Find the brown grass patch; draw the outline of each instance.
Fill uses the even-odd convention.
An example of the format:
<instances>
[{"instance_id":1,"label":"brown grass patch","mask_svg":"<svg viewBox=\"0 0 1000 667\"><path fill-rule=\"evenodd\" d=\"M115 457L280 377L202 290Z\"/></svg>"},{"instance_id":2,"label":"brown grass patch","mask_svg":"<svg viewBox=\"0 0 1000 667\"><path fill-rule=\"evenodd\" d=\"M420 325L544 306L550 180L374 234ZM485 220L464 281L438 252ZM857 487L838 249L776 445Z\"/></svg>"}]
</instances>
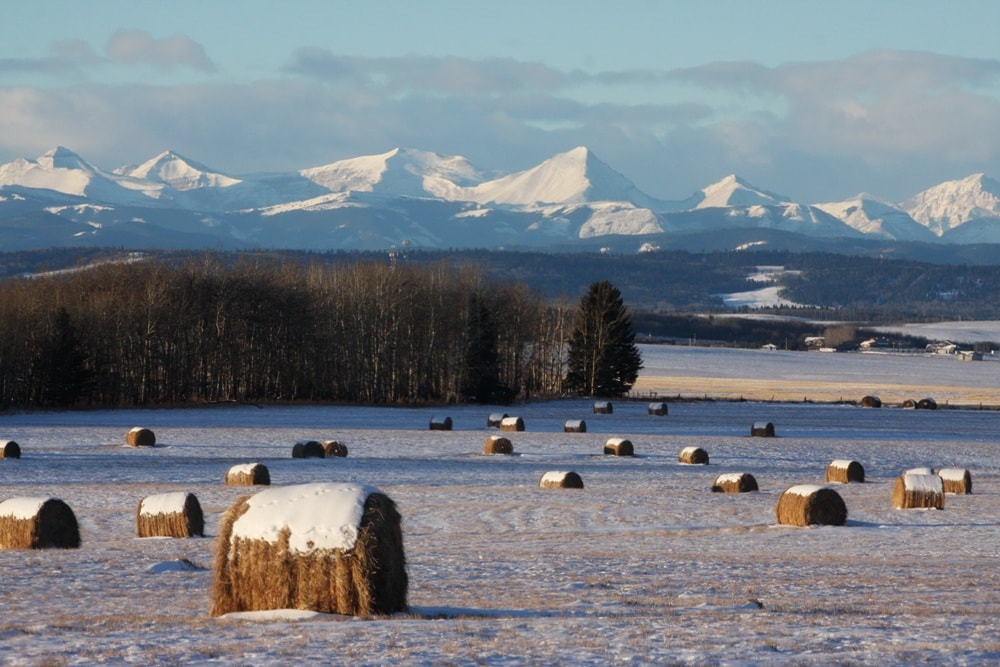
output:
<instances>
[{"instance_id":1,"label":"brown grass patch","mask_svg":"<svg viewBox=\"0 0 1000 667\"><path fill-rule=\"evenodd\" d=\"M791 487L782 493L776 506L776 516L779 524L799 526L819 525L844 525L847 517L847 508L840 495L833 489L811 485L799 485Z\"/></svg>"},{"instance_id":2,"label":"brown grass patch","mask_svg":"<svg viewBox=\"0 0 1000 667\"><path fill-rule=\"evenodd\" d=\"M162 537L185 538L197 536L204 536L204 516L199 501L193 493L186 493L181 506L174 511L150 513L150 507L154 507L163 500L167 493L162 496L150 496L141 500L137 507L136 516L137 536L141 538L150 537ZM144 504L147 509L144 513Z\"/></svg>"},{"instance_id":3,"label":"brown grass patch","mask_svg":"<svg viewBox=\"0 0 1000 667\"><path fill-rule=\"evenodd\" d=\"M70 507L60 499L52 498L13 498L0 503L0 549L78 548L80 544L80 535L76 518ZM25 516L25 510L35 510L31 516Z\"/></svg>"}]
</instances>

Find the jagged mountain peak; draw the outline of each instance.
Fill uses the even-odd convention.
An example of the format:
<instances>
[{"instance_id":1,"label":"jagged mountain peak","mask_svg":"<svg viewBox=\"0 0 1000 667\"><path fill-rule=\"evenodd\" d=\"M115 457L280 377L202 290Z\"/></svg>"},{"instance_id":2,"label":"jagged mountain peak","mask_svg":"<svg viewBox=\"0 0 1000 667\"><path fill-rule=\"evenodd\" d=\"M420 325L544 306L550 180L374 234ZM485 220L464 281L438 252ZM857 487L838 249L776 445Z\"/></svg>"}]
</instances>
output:
<instances>
[{"instance_id":1,"label":"jagged mountain peak","mask_svg":"<svg viewBox=\"0 0 1000 667\"><path fill-rule=\"evenodd\" d=\"M51 170L58 169L78 169L91 172L97 172L99 170L70 149L62 146L57 146L38 157L35 161L40 167Z\"/></svg>"},{"instance_id":2,"label":"jagged mountain peak","mask_svg":"<svg viewBox=\"0 0 1000 667\"><path fill-rule=\"evenodd\" d=\"M789 203L789 198L761 189L735 174L730 174L722 179L708 186L701 191L702 197L694 208L769 205L779 205Z\"/></svg>"},{"instance_id":3,"label":"jagged mountain peak","mask_svg":"<svg viewBox=\"0 0 1000 667\"><path fill-rule=\"evenodd\" d=\"M171 150L167 150L137 166L126 166L115 170L115 174L169 185L178 191L184 191L207 187L228 187L238 184L240 180L214 171L200 163L189 159Z\"/></svg>"},{"instance_id":4,"label":"jagged mountain peak","mask_svg":"<svg viewBox=\"0 0 1000 667\"><path fill-rule=\"evenodd\" d=\"M1000 183L982 173L977 173L958 180L947 181L922 191L901 205L916 221L926 226L939 236L948 230L975 219L1000 217Z\"/></svg>"}]
</instances>

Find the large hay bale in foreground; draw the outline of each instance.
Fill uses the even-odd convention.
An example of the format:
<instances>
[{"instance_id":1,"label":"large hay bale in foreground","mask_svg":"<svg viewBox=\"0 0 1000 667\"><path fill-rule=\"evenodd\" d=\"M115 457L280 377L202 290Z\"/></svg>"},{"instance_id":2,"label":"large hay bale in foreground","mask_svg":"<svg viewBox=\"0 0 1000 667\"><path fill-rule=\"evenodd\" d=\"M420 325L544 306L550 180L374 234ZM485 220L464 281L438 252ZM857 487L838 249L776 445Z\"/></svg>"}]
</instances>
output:
<instances>
[{"instance_id":1,"label":"large hay bale in foreground","mask_svg":"<svg viewBox=\"0 0 1000 667\"><path fill-rule=\"evenodd\" d=\"M507 438L502 436L492 435L487 438L485 442L484 449L484 454L502 454L509 455L514 453L512 442Z\"/></svg>"},{"instance_id":2,"label":"large hay bale in foreground","mask_svg":"<svg viewBox=\"0 0 1000 667\"><path fill-rule=\"evenodd\" d=\"M451 431L454 423L450 417L445 417L433 416L430 421L429 426L429 430L446 431Z\"/></svg>"},{"instance_id":3,"label":"large hay bale in foreground","mask_svg":"<svg viewBox=\"0 0 1000 667\"><path fill-rule=\"evenodd\" d=\"M233 486L269 485L270 481L269 470L262 464L258 463L237 464L228 470L225 477L225 484Z\"/></svg>"},{"instance_id":4,"label":"large hay bale in foreground","mask_svg":"<svg viewBox=\"0 0 1000 667\"><path fill-rule=\"evenodd\" d=\"M335 440L323 441L324 457L348 457L348 448L341 442Z\"/></svg>"},{"instance_id":5,"label":"large hay bale in foreground","mask_svg":"<svg viewBox=\"0 0 1000 667\"><path fill-rule=\"evenodd\" d=\"M613 404L608 401L600 401L594 403L593 410L594 414L613 414Z\"/></svg>"},{"instance_id":6,"label":"large hay bale in foreground","mask_svg":"<svg viewBox=\"0 0 1000 667\"><path fill-rule=\"evenodd\" d=\"M834 460L827 466L825 478L827 482L851 483L854 482L863 483L865 480L865 471L862 465L858 462L853 460L840 459Z\"/></svg>"},{"instance_id":7,"label":"large hay bale in foreground","mask_svg":"<svg viewBox=\"0 0 1000 667\"><path fill-rule=\"evenodd\" d=\"M750 435L754 437L775 437L775 430L773 424L770 422L756 422L752 424Z\"/></svg>"},{"instance_id":8,"label":"large hay bale in foreground","mask_svg":"<svg viewBox=\"0 0 1000 667\"><path fill-rule=\"evenodd\" d=\"M738 493L759 491L759 489L756 479L750 473L727 473L717 476L711 488L711 492L724 493Z\"/></svg>"},{"instance_id":9,"label":"large hay bale in foreground","mask_svg":"<svg viewBox=\"0 0 1000 667\"><path fill-rule=\"evenodd\" d=\"M127 432L126 437L126 445L136 447L148 446L150 447L155 446L156 442L155 434L149 429L141 427L134 427Z\"/></svg>"},{"instance_id":10,"label":"large hay bale in foreground","mask_svg":"<svg viewBox=\"0 0 1000 667\"><path fill-rule=\"evenodd\" d=\"M501 431L514 432L520 432L525 430L525 423L521 417L504 417L500 422L499 427Z\"/></svg>"},{"instance_id":11,"label":"large hay bale in foreground","mask_svg":"<svg viewBox=\"0 0 1000 667\"><path fill-rule=\"evenodd\" d=\"M136 515L137 536L141 538L150 537L162 537L185 538L204 535L204 516L199 501L193 493L175 492L148 496L138 503Z\"/></svg>"},{"instance_id":12,"label":"large hay bale in foreground","mask_svg":"<svg viewBox=\"0 0 1000 667\"><path fill-rule=\"evenodd\" d=\"M358 616L389 614L406 610L408 582L399 513L391 499L373 487L355 484L318 483L272 488L239 500L222 516L214 570L212 617L233 612L278 609L299 609Z\"/></svg>"},{"instance_id":13,"label":"large hay bale in foreground","mask_svg":"<svg viewBox=\"0 0 1000 667\"><path fill-rule=\"evenodd\" d=\"M539 487L548 489L555 488L583 489L584 487L581 477L578 473L570 471L550 471L543 474L539 482Z\"/></svg>"},{"instance_id":14,"label":"large hay bale in foreground","mask_svg":"<svg viewBox=\"0 0 1000 667\"><path fill-rule=\"evenodd\" d=\"M861 399L860 404L861 407L870 408L878 408L882 407L882 403L879 397L871 395L866 395Z\"/></svg>"},{"instance_id":15,"label":"large hay bale in foreground","mask_svg":"<svg viewBox=\"0 0 1000 667\"><path fill-rule=\"evenodd\" d=\"M942 478L943 492L947 494L972 494L972 479L969 469L956 468L944 468L938 471L938 475Z\"/></svg>"},{"instance_id":16,"label":"large hay bale in foreground","mask_svg":"<svg viewBox=\"0 0 1000 667\"><path fill-rule=\"evenodd\" d=\"M487 419L487 427L491 427L495 428L499 427L503 419L507 418L509 416L505 413L491 413Z\"/></svg>"},{"instance_id":17,"label":"large hay bale in foreground","mask_svg":"<svg viewBox=\"0 0 1000 667\"><path fill-rule=\"evenodd\" d=\"M293 445L292 452L292 458L325 458L325 451L323 445L317 441L309 440L300 440Z\"/></svg>"},{"instance_id":18,"label":"large hay bale in foreground","mask_svg":"<svg viewBox=\"0 0 1000 667\"><path fill-rule=\"evenodd\" d=\"M567 420L564 424L563 431L567 433L585 433L587 430L587 426L585 420Z\"/></svg>"},{"instance_id":19,"label":"large hay bale in foreground","mask_svg":"<svg viewBox=\"0 0 1000 667\"><path fill-rule=\"evenodd\" d=\"M706 465L709 463L709 456L705 450L701 448L692 446L683 448L679 453L678 460L680 463Z\"/></svg>"},{"instance_id":20,"label":"large hay bale in foreground","mask_svg":"<svg viewBox=\"0 0 1000 667\"><path fill-rule=\"evenodd\" d=\"M19 444L12 440L7 440L5 441L0 441L0 458L15 458L19 459L21 455L21 450Z\"/></svg>"},{"instance_id":21,"label":"large hay bale in foreground","mask_svg":"<svg viewBox=\"0 0 1000 667\"><path fill-rule=\"evenodd\" d=\"M634 456L634 450L633 445L630 440L623 438L608 438L604 446L603 451L604 455L623 456Z\"/></svg>"},{"instance_id":22,"label":"large hay bale in foreground","mask_svg":"<svg viewBox=\"0 0 1000 667\"><path fill-rule=\"evenodd\" d=\"M844 525L847 517L847 508L842 498L835 490L818 485L804 484L790 487L782 493L776 506L776 516L779 524L799 526L820 525Z\"/></svg>"},{"instance_id":23,"label":"large hay bale in foreground","mask_svg":"<svg viewBox=\"0 0 1000 667\"><path fill-rule=\"evenodd\" d=\"M653 402L648 405L647 410L649 415L664 416L668 414L668 408L666 402Z\"/></svg>"},{"instance_id":24,"label":"large hay bale in foreground","mask_svg":"<svg viewBox=\"0 0 1000 667\"><path fill-rule=\"evenodd\" d=\"M0 502L0 549L78 548L80 544L80 535L76 518L70 507L60 499L40 497L17 497Z\"/></svg>"},{"instance_id":25,"label":"large hay bale in foreground","mask_svg":"<svg viewBox=\"0 0 1000 667\"><path fill-rule=\"evenodd\" d=\"M926 474L907 472L897 478L894 487L892 500L893 508L898 509L928 508L939 509L944 509L944 497L943 482L940 476L933 474Z\"/></svg>"}]
</instances>

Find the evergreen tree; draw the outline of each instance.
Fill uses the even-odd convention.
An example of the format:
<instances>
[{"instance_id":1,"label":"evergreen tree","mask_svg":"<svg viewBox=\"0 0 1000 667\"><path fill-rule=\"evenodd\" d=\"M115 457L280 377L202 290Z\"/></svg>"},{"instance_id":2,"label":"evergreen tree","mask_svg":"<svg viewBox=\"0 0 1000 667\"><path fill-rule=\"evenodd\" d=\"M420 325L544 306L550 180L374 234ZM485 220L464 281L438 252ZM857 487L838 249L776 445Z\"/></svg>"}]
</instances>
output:
<instances>
[{"instance_id":1,"label":"evergreen tree","mask_svg":"<svg viewBox=\"0 0 1000 667\"><path fill-rule=\"evenodd\" d=\"M591 284L586 294L581 300L568 350L566 385L568 391L590 396L607 397L621 396L629 390L635 381L642 366L641 356L634 342L635 336L631 317L618 289L606 280Z\"/></svg>"}]
</instances>

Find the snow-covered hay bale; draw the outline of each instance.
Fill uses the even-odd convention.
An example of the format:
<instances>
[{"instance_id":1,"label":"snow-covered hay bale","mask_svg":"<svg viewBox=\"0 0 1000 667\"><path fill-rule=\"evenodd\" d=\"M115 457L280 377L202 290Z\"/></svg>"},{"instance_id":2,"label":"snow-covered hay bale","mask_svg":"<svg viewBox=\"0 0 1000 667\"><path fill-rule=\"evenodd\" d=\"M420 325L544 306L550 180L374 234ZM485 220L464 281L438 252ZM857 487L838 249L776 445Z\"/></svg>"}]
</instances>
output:
<instances>
[{"instance_id":1,"label":"snow-covered hay bale","mask_svg":"<svg viewBox=\"0 0 1000 667\"><path fill-rule=\"evenodd\" d=\"M5 441L0 441L0 458L15 458L19 459L21 455L21 450L19 444L12 440L7 440Z\"/></svg>"},{"instance_id":2,"label":"snow-covered hay bale","mask_svg":"<svg viewBox=\"0 0 1000 667\"><path fill-rule=\"evenodd\" d=\"M906 472L897 479L894 486L892 501L893 507L897 509L929 508L944 509L944 492L942 478L935 474L926 474Z\"/></svg>"},{"instance_id":3,"label":"snow-covered hay bale","mask_svg":"<svg viewBox=\"0 0 1000 667\"><path fill-rule=\"evenodd\" d=\"M539 482L539 487L548 489L557 488L580 489L584 488L583 481L578 473L570 471L550 471L543 474Z\"/></svg>"},{"instance_id":4,"label":"snow-covered hay bale","mask_svg":"<svg viewBox=\"0 0 1000 667\"><path fill-rule=\"evenodd\" d=\"M0 549L78 548L80 544L80 536L77 520L71 508L60 499L41 497L16 497L0 502Z\"/></svg>"},{"instance_id":5,"label":"snow-covered hay bale","mask_svg":"<svg viewBox=\"0 0 1000 667\"><path fill-rule=\"evenodd\" d=\"M593 410L594 414L613 414L613 404L608 401L599 401L594 403Z\"/></svg>"},{"instance_id":6,"label":"snow-covered hay bale","mask_svg":"<svg viewBox=\"0 0 1000 667\"><path fill-rule=\"evenodd\" d=\"M775 430L773 424L770 422L756 422L752 424L750 435L754 437L775 437Z\"/></svg>"},{"instance_id":7,"label":"snow-covered hay bale","mask_svg":"<svg viewBox=\"0 0 1000 667\"><path fill-rule=\"evenodd\" d=\"M138 503L136 515L137 536L141 538L150 537L164 537L185 538L204 535L204 516L199 501L193 493L175 492L148 496Z\"/></svg>"},{"instance_id":8,"label":"snow-covered hay bale","mask_svg":"<svg viewBox=\"0 0 1000 667\"><path fill-rule=\"evenodd\" d=\"M861 483L865 481L865 472L863 467L858 461L843 459L834 460L827 466L825 478L827 482L851 483L856 482Z\"/></svg>"},{"instance_id":9,"label":"snow-covered hay bale","mask_svg":"<svg viewBox=\"0 0 1000 667\"><path fill-rule=\"evenodd\" d=\"M711 492L724 493L738 493L758 491L759 489L756 479L750 473L727 473L717 476L711 488Z\"/></svg>"},{"instance_id":10,"label":"snow-covered hay bale","mask_svg":"<svg viewBox=\"0 0 1000 667\"><path fill-rule=\"evenodd\" d=\"M491 413L487 419L487 427L498 428L503 420L509 416L505 413Z\"/></svg>"},{"instance_id":11,"label":"snow-covered hay bale","mask_svg":"<svg viewBox=\"0 0 1000 667\"><path fill-rule=\"evenodd\" d=\"M309 440L300 440L293 445L292 452L292 458L325 458L325 451L323 445L317 441Z\"/></svg>"},{"instance_id":12,"label":"snow-covered hay bale","mask_svg":"<svg viewBox=\"0 0 1000 667\"><path fill-rule=\"evenodd\" d=\"M972 494L972 478L969 470L962 468L943 468L937 472L942 480L943 488L943 492L947 494Z\"/></svg>"},{"instance_id":13,"label":"snow-covered hay bale","mask_svg":"<svg viewBox=\"0 0 1000 667\"><path fill-rule=\"evenodd\" d=\"M587 430L587 426L585 420L567 420L564 424L563 431L567 433L585 433Z\"/></svg>"},{"instance_id":14,"label":"snow-covered hay bale","mask_svg":"<svg viewBox=\"0 0 1000 667\"><path fill-rule=\"evenodd\" d=\"M324 457L348 457L348 448L341 442L335 440L323 441Z\"/></svg>"},{"instance_id":15,"label":"snow-covered hay bale","mask_svg":"<svg viewBox=\"0 0 1000 667\"><path fill-rule=\"evenodd\" d=\"M683 448L678 455L678 461L681 463L707 465L709 462L709 455L704 449L692 446Z\"/></svg>"},{"instance_id":16,"label":"snow-covered hay bale","mask_svg":"<svg viewBox=\"0 0 1000 667\"><path fill-rule=\"evenodd\" d=\"M270 481L269 471L263 464L257 463L249 463L233 466L227 472L225 478L225 485L238 486L269 485Z\"/></svg>"},{"instance_id":17,"label":"snow-covered hay bale","mask_svg":"<svg viewBox=\"0 0 1000 667\"><path fill-rule=\"evenodd\" d=\"M666 402L654 402L649 404L647 410L649 415L662 416L666 416L668 413L668 408Z\"/></svg>"},{"instance_id":18,"label":"snow-covered hay bale","mask_svg":"<svg viewBox=\"0 0 1000 667\"><path fill-rule=\"evenodd\" d=\"M514 453L512 442L508 438L501 436L494 435L488 437L485 442L484 449L484 454L502 454L509 455Z\"/></svg>"},{"instance_id":19,"label":"snow-covered hay bale","mask_svg":"<svg viewBox=\"0 0 1000 667\"><path fill-rule=\"evenodd\" d=\"M799 526L820 525L844 525L847 517L847 508L841 496L833 489L817 485L804 484L790 487L782 493L776 506L776 516L779 524Z\"/></svg>"},{"instance_id":20,"label":"snow-covered hay bale","mask_svg":"<svg viewBox=\"0 0 1000 667\"><path fill-rule=\"evenodd\" d=\"M239 500L224 514L221 521L214 570L212 617L234 612L279 609L295 609L359 616L389 614L406 610L408 581L399 512L391 499L373 487L355 484L316 483L273 488Z\"/></svg>"},{"instance_id":21,"label":"snow-covered hay bale","mask_svg":"<svg viewBox=\"0 0 1000 667\"><path fill-rule=\"evenodd\" d=\"M510 432L519 432L525 430L525 423L521 417L508 417L503 418L500 422L499 426L500 430Z\"/></svg>"},{"instance_id":22,"label":"snow-covered hay bale","mask_svg":"<svg viewBox=\"0 0 1000 667\"><path fill-rule=\"evenodd\" d=\"M861 399L860 404L861 407L870 408L878 408L882 407L882 403L879 397L871 395L866 395Z\"/></svg>"},{"instance_id":23,"label":"snow-covered hay bale","mask_svg":"<svg viewBox=\"0 0 1000 667\"><path fill-rule=\"evenodd\" d=\"M936 401L932 398L927 397L919 400L914 407L917 409L930 410L934 410L938 408Z\"/></svg>"},{"instance_id":24,"label":"snow-covered hay bale","mask_svg":"<svg viewBox=\"0 0 1000 667\"><path fill-rule=\"evenodd\" d=\"M911 468L903 472L903 474L930 475L936 474L932 467L916 467L915 468Z\"/></svg>"},{"instance_id":25,"label":"snow-covered hay bale","mask_svg":"<svg viewBox=\"0 0 1000 667\"><path fill-rule=\"evenodd\" d=\"M634 456L634 450L633 445L630 440L623 438L608 438L604 446L603 452L605 455L622 456Z\"/></svg>"},{"instance_id":26,"label":"snow-covered hay bale","mask_svg":"<svg viewBox=\"0 0 1000 667\"><path fill-rule=\"evenodd\" d=\"M127 432L126 437L126 443L128 446L139 447L148 446L150 447L155 446L156 442L155 434L149 429L141 427L134 427Z\"/></svg>"},{"instance_id":27,"label":"snow-covered hay bale","mask_svg":"<svg viewBox=\"0 0 1000 667\"><path fill-rule=\"evenodd\" d=\"M429 430L444 431L451 431L454 423L450 417L433 416L430 421L429 426Z\"/></svg>"},{"instance_id":28,"label":"snow-covered hay bale","mask_svg":"<svg viewBox=\"0 0 1000 667\"><path fill-rule=\"evenodd\" d=\"M906 399L901 403L901 407L905 409L915 409L917 405L917 401L913 399Z\"/></svg>"}]
</instances>

